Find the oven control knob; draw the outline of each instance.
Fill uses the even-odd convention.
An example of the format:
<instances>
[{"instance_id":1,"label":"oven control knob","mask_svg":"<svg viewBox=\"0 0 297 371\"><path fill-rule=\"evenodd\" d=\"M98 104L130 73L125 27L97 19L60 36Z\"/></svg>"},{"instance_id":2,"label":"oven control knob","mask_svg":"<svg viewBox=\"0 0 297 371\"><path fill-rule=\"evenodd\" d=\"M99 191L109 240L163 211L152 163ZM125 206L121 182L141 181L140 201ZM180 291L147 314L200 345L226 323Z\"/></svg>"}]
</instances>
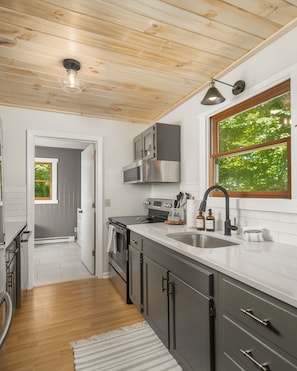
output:
<instances>
[{"instance_id":1,"label":"oven control knob","mask_svg":"<svg viewBox=\"0 0 297 371\"><path fill-rule=\"evenodd\" d=\"M167 202L164 206L167 208L171 208L172 206L172 204L168 203Z\"/></svg>"},{"instance_id":2,"label":"oven control knob","mask_svg":"<svg viewBox=\"0 0 297 371\"><path fill-rule=\"evenodd\" d=\"M144 205L148 205L147 206L151 204L151 202L147 200L147 201L144 202Z\"/></svg>"}]
</instances>

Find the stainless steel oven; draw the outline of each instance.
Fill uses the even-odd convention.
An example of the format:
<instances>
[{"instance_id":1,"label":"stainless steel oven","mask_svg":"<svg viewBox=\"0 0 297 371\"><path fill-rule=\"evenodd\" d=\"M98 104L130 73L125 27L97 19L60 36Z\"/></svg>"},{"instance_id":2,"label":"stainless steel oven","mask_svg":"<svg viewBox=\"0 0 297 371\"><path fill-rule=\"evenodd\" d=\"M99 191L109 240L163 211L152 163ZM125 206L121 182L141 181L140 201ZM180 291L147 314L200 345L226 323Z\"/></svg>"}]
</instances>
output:
<instances>
[{"instance_id":1,"label":"stainless steel oven","mask_svg":"<svg viewBox=\"0 0 297 371\"><path fill-rule=\"evenodd\" d=\"M118 225L113 219L113 221L109 220L109 246L108 250L109 256L109 276L112 282L118 291L122 296L127 303L130 303L127 288L127 279L128 271L127 266L128 256L128 252L127 248L128 244L128 236L129 232L126 227Z\"/></svg>"},{"instance_id":2,"label":"stainless steel oven","mask_svg":"<svg viewBox=\"0 0 297 371\"><path fill-rule=\"evenodd\" d=\"M126 281L127 277L126 267L127 257L127 249L128 233L127 229L122 227L115 224L113 224L114 232L114 238L115 240L114 249L110 250L109 255L110 258L112 262L112 264L116 270L125 281Z\"/></svg>"},{"instance_id":3,"label":"stainless steel oven","mask_svg":"<svg viewBox=\"0 0 297 371\"><path fill-rule=\"evenodd\" d=\"M147 215L110 217L108 220L108 238L107 247L109 262L109 276L112 282L125 301L127 303L131 303L129 296L129 273L128 250L130 235L129 225L136 224L163 222L167 219L169 211L172 206L172 200L164 199L156 199L150 198L145 201L145 207L148 211Z\"/></svg>"}]
</instances>

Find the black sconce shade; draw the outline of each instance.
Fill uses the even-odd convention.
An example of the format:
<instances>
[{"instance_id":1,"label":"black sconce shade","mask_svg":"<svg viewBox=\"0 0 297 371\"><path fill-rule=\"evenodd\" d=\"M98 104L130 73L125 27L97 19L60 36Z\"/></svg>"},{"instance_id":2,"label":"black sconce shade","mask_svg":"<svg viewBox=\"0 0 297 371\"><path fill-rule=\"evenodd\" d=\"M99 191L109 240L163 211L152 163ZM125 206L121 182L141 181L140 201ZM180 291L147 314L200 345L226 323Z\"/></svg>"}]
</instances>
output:
<instances>
[{"instance_id":1,"label":"black sconce shade","mask_svg":"<svg viewBox=\"0 0 297 371\"><path fill-rule=\"evenodd\" d=\"M215 81L232 87L232 91L233 95L237 95L244 91L245 87L245 82L241 80L238 81L233 85L228 84L224 82L218 80L212 79L209 85L209 88L201 102L201 104L206 105L213 105L221 103L225 101L225 99L215 86Z\"/></svg>"}]
</instances>

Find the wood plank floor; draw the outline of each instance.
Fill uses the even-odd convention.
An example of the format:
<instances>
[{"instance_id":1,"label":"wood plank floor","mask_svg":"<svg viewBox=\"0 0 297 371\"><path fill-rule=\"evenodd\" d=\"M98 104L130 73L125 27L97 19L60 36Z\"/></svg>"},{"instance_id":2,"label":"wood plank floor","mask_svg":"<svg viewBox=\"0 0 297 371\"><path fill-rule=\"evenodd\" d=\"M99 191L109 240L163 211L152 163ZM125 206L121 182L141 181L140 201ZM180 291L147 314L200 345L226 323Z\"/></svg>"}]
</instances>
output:
<instances>
[{"instance_id":1,"label":"wood plank floor","mask_svg":"<svg viewBox=\"0 0 297 371\"><path fill-rule=\"evenodd\" d=\"M85 338L124 326L143 321L143 317L133 305L127 305L118 294L109 280L93 278L38 287L26 293L22 308L17 310L6 343L0 351L0 371L65 371L74 370L72 349L69 342Z\"/></svg>"}]
</instances>

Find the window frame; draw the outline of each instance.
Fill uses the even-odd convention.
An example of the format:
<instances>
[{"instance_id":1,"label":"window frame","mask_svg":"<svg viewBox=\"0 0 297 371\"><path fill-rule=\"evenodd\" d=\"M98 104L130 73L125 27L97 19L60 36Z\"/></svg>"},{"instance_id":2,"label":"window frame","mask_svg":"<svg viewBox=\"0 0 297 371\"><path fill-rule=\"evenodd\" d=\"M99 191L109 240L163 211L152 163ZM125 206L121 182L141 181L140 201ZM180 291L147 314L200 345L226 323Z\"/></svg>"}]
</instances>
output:
<instances>
[{"instance_id":1,"label":"window frame","mask_svg":"<svg viewBox=\"0 0 297 371\"><path fill-rule=\"evenodd\" d=\"M57 194L57 182L58 178L57 173L57 166L59 159L57 158L53 158L35 157L34 160L34 172L35 170L35 164L38 163L51 164L51 193L51 197L49 198L35 198L35 193L34 196L34 203L37 204L56 204L58 203ZM34 185L36 180L34 175Z\"/></svg>"},{"instance_id":2,"label":"window frame","mask_svg":"<svg viewBox=\"0 0 297 371\"><path fill-rule=\"evenodd\" d=\"M211 132L210 143L209 170L209 182L210 186L215 185L215 160L219 158L225 157L228 155L236 153L240 155L248 150L267 149L282 143L286 143L287 147L288 179L288 186L287 191L228 191L229 197L246 198L272 198L291 199L291 137L283 138L262 144L253 145L245 147L242 149L237 149L224 152L219 152L218 128L219 122L227 118L240 113L248 109L286 93L290 91L290 79L285 81L238 104L210 117L210 134ZM222 193L215 190L210 194L215 197L222 197Z\"/></svg>"}]
</instances>

